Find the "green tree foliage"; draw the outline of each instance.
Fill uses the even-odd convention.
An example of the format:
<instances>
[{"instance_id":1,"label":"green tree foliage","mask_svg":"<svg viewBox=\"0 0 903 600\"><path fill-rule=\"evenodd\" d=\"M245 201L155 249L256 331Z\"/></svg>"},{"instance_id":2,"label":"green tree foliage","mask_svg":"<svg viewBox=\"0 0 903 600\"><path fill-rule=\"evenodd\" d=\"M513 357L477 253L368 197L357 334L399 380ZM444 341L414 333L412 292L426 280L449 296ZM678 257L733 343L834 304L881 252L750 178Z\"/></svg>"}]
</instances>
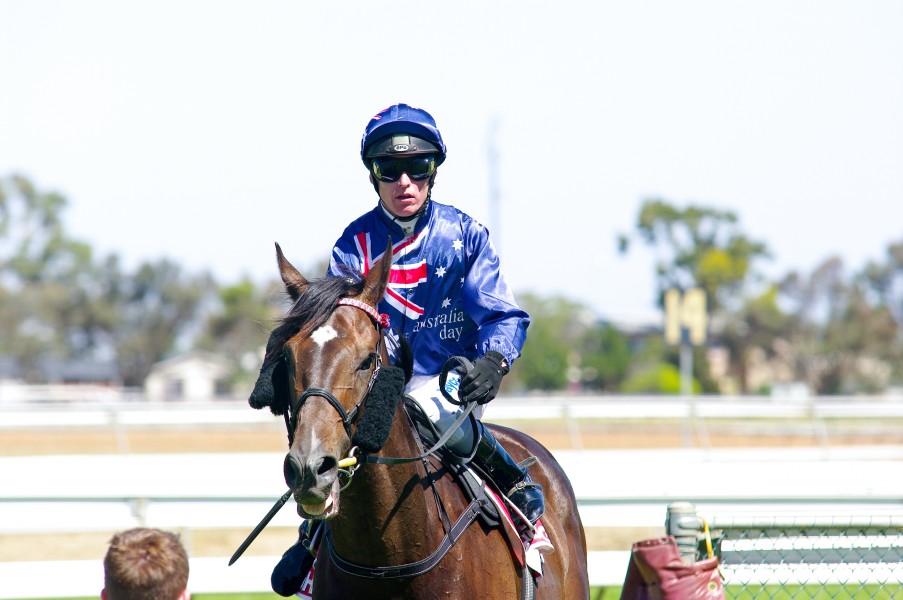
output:
<instances>
[{"instance_id":1,"label":"green tree foliage","mask_svg":"<svg viewBox=\"0 0 903 600\"><path fill-rule=\"evenodd\" d=\"M581 359L580 364L581 383L585 389L611 392L616 391L627 374L631 361L631 353L628 339L610 324L598 324L585 331L578 341L578 347Z\"/></svg>"},{"instance_id":2,"label":"green tree foliage","mask_svg":"<svg viewBox=\"0 0 903 600\"><path fill-rule=\"evenodd\" d=\"M91 251L88 245L69 238L64 231L61 215L67 204L65 197L53 192L39 192L28 179L20 175L13 175L0 180L0 272L8 284L38 283L48 281L64 281L75 276L91 261Z\"/></svg>"},{"instance_id":3,"label":"green tree foliage","mask_svg":"<svg viewBox=\"0 0 903 600\"><path fill-rule=\"evenodd\" d=\"M124 384L140 385L152 364L176 348L177 342L193 333L197 325L204 298L214 289L214 283L208 275L185 275L177 265L166 260L144 263L133 273L124 272L115 255L96 263L89 245L68 236L62 219L67 203L62 195L38 191L26 177L15 175L0 179L0 300L0 353L15 358L29 380L38 380L36 365L41 358L78 358L116 357Z\"/></svg>"},{"instance_id":4,"label":"green tree foliage","mask_svg":"<svg viewBox=\"0 0 903 600\"><path fill-rule=\"evenodd\" d=\"M660 257L656 267L657 285L660 294L673 288L685 290L696 286L706 291L711 311L715 311L740 292L753 274L752 265L755 260L770 257L767 246L746 236L739 228L737 215L733 212L692 205L681 209L661 199L649 199L643 203L636 223L636 234L647 244L656 248ZM630 236L621 236L621 249L625 252L629 250Z\"/></svg>"},{"instance_id":5,"label":"green tree foliage","mask_svg":"<svg viewBox=\"0 0 903 600\"><path fill-rule=\"evenodd\" d=\"M679 369L675 366L669 363L662 362L639 370L631 375L620 387L620 392L631 394L667 394L672 395L681 393L681 377ZM699 392L698 383L694 380L693 384L694 392Z\"/></svg>"},{"instance_id":6,"label":"green tree foliage","mask_svg":"<svg viewBox=\"0 0 903 600\"><path fill-rule=\"evenodd\" d=\"M779 352L786 348L787 335L794 331L797 323L793 316L786 313L779 307L779 286L772 285L759 295L744 299L742 304L739 308L723 318L723 322L719 330L718 343L726 347L733 359L729 367L729 375L739 382L741 390L752 391L749 387L747 368L750 353L757 349L762 350L767 358L772 359L778 356Z\"/></svg>"},{"instance_id":7,"label":"green tree foliage","mask_svg":"<svg viewBox=\"0 0 903 600\"><path fill-rule=\"evenodd\" d=\"M554 390L563 389L567 384L567 373L571 348L568 338L576 335L573 315L581 309L576 303L560 298L544 299L532 294L525 294L518 300L531 317L527 340L522 355L514 365L512 372L506 379L506 388L511 389Z\"/></svg>"},{"instance_id":8,"label":"green tree foliage","mask_svg":"<svg viewBox=\"0 0 903 600\"><path fill-rule=\"evenodd\" d=\"M240 367L234 378L235 384L253 382L269 333L275 325L279 315L273 306L267 300L267 295L254 285L250 279L245 278L236 284L221 288L218 293L217 306L208 316L196 344L198 348L204 349L229 358Z\"/></svg>"},{"instance_id":9,"label":"green tree foliage","mask_svg":"<svg viewBox=\"0 0 903 600\"><path fill-rule=\"evenodd\" d=\"M201 316L202 307L207 295L215 291L214 282L208 274L194 275L184 274L179 266L166 259L151 263L144 263L115 290L114 306L119 317L116 328L111 333L121 376L125 385L140 386L153 365L177 349L176 343L194 333ZM192 342L186 341L186 347Z\"/></svg>"},{"instance_id":10,"label":"green tree foliage","mask_svg":"<svg viewBox=\"0 0 903 600\"><path fill-rule=\"evenodd\" d=\"M557 390L568 388L574 390L585 389L615 391L628 370L630 353L628 340L610 325L603 323L584 305L561 297L543 298L529 293L520 298L521 304L532 317L522 357L517 361L511 374L506 380L507 389Z\"/></svg>"},{"instance_id":11,"label":"green tree foliage","mask_svg":"<svg viewBox=\"0 0 903 600\"><path fill-rule=\"evenodd\" d=\"M0 354L14 358L19 364L27 380L36 380L38 376L37 364L42 357L57 356L70 357L83 348L79 344L87 338L79 332L86 303L84 290L72 284L85 279L91 268L92 255L89 245L67 237L60 215L66 207L66 200L59 194L38 191L26 177L13 175L0 179L0 331Z\"/></svg>"},{"instance_id":12,"label":"green tree foliage","mask_svg":"<svg viewBox=\"0 0 903 600\"><path fill-rule=\"evenodd\" d=\"M849 277L841 260L835 257L825 261L808 276L791 272L780 285L785 303L793 318L778 339L786 340L788 360L799 380L806 381L815 392L825 394L871 393L882 390L889 384L902 382L903 343L898 315L903 302L903 292L897 280L903 272L899 268L898 258L901 245L893 243L888 249L886 263L871 262L860 272Z\"/></svg>"}]
</instances>

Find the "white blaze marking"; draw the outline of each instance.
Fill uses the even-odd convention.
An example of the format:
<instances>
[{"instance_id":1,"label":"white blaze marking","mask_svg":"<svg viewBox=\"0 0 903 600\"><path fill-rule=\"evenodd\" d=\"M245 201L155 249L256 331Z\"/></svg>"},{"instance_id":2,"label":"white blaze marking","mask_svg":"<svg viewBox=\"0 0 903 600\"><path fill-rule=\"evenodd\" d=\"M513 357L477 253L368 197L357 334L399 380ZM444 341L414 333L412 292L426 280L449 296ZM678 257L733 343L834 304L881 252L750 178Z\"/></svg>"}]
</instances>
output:
<instances>
[{"instance_id":1,"label":"white blaze marking","mask_svg":"<svg viewBox=\"0 0 903 600\"><path fill-rule=\"evenodd\" d=\"M311 334L311 339L321 347L327 342L337 337L338 335L337 331L330 325L326 325L319 328Z\"/></svg>"}]
</instances>

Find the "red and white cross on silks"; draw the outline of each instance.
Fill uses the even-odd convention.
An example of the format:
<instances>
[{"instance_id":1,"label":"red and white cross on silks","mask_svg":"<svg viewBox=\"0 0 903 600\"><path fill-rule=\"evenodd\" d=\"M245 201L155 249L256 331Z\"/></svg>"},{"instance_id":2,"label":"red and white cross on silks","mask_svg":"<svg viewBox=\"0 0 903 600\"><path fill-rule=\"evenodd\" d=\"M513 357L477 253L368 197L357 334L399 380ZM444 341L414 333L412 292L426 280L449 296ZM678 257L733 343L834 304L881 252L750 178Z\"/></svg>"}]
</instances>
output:
<instances>
[{"instance_id":1,"label":"red and white cross on silks","mask_svg":"<svg viewBox=\"0 0 903 600\"><path fill-rule=\"evenodd\" d=\"M402 294L401 290L415 287L427 281L427 270L425 260L410 264L395 264L396 256L405 251L417 248L429 228L424 229L392 246L393 265L390 270L389 282L385 292L385 301L408 318L415 320L424 315L424 307L412 302ZM361 260L361 271L365 276L372 267L374 263L381 259L383 255L373 256L369 233L361 232L354 237L356 247Z\"/></svg>"}]
</instances>

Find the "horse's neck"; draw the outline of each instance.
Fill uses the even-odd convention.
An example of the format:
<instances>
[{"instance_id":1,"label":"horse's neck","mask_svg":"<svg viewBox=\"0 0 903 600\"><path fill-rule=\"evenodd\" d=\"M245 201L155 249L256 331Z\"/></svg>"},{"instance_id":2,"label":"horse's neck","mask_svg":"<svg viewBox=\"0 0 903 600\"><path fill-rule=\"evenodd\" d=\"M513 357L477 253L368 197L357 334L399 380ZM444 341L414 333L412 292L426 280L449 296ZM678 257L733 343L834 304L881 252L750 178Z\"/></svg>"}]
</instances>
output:
<instances>
[{"instance_id":1,"label":"horse's neck","mask_svg":"<svg viewBox=\"0 0 903 600\"><path fill-rule=\"evenodd\" d=\"M353 562L357 559L371 565L377 560L385 560L387 564L397 564L422 558L424 549L432 546L436 531L442 534L436 506L426 468L421 460L394 465L363 464L353 477L353 483L342 493L339 514L330 526L336 547L341 556ZM415 438L416 434L399 404L389 437L380 454L389 457L417 457L423 452ZM431 468L430 475L436 476Z\"/></svg>"}]
</instances>

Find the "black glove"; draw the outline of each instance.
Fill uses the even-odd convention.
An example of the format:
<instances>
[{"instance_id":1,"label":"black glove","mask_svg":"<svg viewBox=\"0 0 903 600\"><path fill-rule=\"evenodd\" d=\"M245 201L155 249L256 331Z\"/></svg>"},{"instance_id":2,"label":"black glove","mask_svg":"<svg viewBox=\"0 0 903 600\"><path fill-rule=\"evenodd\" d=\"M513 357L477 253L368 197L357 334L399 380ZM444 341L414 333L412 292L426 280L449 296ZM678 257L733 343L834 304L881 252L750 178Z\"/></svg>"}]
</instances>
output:
<instances>
[{"instance_id":1,"label":"black glove","mask_svg":"<svg viewBox=\"0 0 903 600\"><path fill-rule=\"evenodd\" d=\"M475 401L479 404L484 404L495 398L499 390L503 376L509 372L507 361L503 355L495 351L488 351L485 355L474 361L473 367L462 379L460 387L460 398L467 402Z\"/></svg>"}]
</instances>

